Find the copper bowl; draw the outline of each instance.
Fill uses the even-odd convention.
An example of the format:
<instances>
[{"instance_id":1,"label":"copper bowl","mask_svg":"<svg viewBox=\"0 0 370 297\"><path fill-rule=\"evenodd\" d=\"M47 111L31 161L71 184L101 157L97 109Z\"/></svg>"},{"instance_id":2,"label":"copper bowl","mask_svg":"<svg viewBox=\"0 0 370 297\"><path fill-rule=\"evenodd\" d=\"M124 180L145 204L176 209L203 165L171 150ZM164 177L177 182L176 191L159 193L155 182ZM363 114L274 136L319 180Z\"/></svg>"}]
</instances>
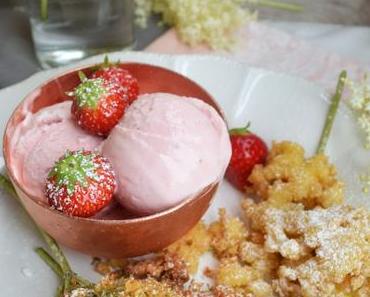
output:
<instances>
[{"instance_id":1,"label":"copper bowl","mask_svg":"<svg viewBox=\"0 0 370 297\"><path fill-rule=\"evenodd\" d=\"M90 255L103 257L116 258L137 256L161 250L178 239L191 229L201 218L208 208L218 186L217 182L208 186L200 193L176 206L165 211L144 217L137 217L127 214L117 204L110 212L110 216L98 218L83 218L67 216L50 208L40 197L34 197L26 191L12 170L10 140L17 125L23 121L26 110L34 113L47 106L66 100L65 92L70 91L79 83L78 71L82 69L88 76L92 71L92 66L71 71L45 82L26 97L15 110L8 122L4 136L3 147L5 162L10 178L24 206L36 223L59 242L71 248ZM135 63L125 63L120 66L130 71L138 80L141 93L164 92L172 93L183 96L196 97L211 105L223 116L221 110L212 97L201 87L187 78L177 73L157 66Z\"/></svg>"}]
</instances>

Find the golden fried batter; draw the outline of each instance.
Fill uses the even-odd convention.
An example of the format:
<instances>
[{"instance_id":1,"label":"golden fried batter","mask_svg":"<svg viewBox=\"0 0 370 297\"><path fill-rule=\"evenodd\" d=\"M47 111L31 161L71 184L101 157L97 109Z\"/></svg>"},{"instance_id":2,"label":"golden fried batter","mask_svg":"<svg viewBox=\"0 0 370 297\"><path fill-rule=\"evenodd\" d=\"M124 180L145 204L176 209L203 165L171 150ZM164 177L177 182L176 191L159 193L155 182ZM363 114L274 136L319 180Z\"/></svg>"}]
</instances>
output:
<instances>
[{"instance_id":1,"label":"golden fried batter","mask_svg":"<svg viewBox=\"0 0 370 297\"><path fill-rule=\"evenodd\" d=\"M106 296L129 297L138 297L142 296L161 297L183 297L185 296L181 290L174 287L167 283L163 281L161 282L152 278L136 279L132 277L126 278L118 277L114 274L110 274L102 278L104 279L94 288L94 294L89 296Z\"/></svg>"},{"instance_id":2,"label":"golden fried batter","mask_svg":"<svg viewBox=\"0 0 370 297\"><path fill-rule=\"evenodd\" d=\"M263 201L258 203L250 199L244 199L242 203L244 218L227 217L225 210L220 210L219 219L208 227L203 223L198 224L190 233L152 260L136 261L116 260L95 262L96 268L108 274L94 290L94 295L89 295L87 291L76 292L76 297L105 296L103 293L114 291L116 295L106 296L201 297L370 297L370 211L359 208L356 209L343 204L343 184L337 180L335 167L329 163L325 156L319 155L305 160L303 147L290 142L274 143L265 166L259 165L255 167L249 179L251 186L247 191ZM207 275L214 279L215 285L209 289L199 284L187 287L183 285L187 279L186 268L192 273L197 272L200 255L210 250L219 262L216 268L207 270Z\"/></svg>"},{"instance_id":3,"label":"golden fried batter","mask_svg":"<svg viewBox=\"0 0 370 297\"><path fill-rule=\"evenodd\" d=\"M256 165L249 178L250 186L248 191L262 199L266 200L278 207L285 207L288 202L302 203L306 208L310 209L316 206L328 207L334 205L342 203L343 199L343 184L337 180L336 171L335 167L329 163L326 156L322 155L318 155L305 160L303 148L297 144L287 141L278 143L274 143L268 156L266 165Z\"/></svg>"},{"instance_id":4,"label":"golden fried batter","mask_svg":"<svg viewBox=\"0 0 370 297\"><path fill-rule=\"evenodd\" d=\"M236 256L239 252L240 246L247 237L248 235L247 229L243 222L238 218L227 218L224 208L219 211L219 220L212 223L210 226L208 231L212 239L211 241L211 245L215 254L221 257L225 257Z\"/></svg>"},{"instance_id":5,"label":"golden fried batter","mask_svg":"<svg viewBox=\"0 0 370 297\"><path fill-rule=\"evenodd\" d=\"M203 222L200 222L186 235L178 241L168 247L166 250L172 254L176 254L184 260L187 265L189 273L193 274L197 272L198 269L199 259L202 255L210 249L210 237L207 232L207 228Z\"/></svg>"},{"instance_id":6,"label":"golden fried batter","mask_svg":"<svg viewBox=\"0 0 370 297\"><path fill-rule=\"evenodd\" d=\"M321 296L368 296L370 275L370 213L364 209L359 208L355 209L346 205L334 206L326 209L319 207L312 210L304 210L303 205L290 206L289 210L278 208L267 203L263 204L255 204L248 199L244 204L246 215L250 218L259 217L260 219L257 224L252 224L252 229L257 227L259 231L264 233L265 239L264 249L270 253L278 253L283 257L278 270L278 277L273 282L275 292L282 296L305 296L310 297Z\"/></svg>"}]
</instances>

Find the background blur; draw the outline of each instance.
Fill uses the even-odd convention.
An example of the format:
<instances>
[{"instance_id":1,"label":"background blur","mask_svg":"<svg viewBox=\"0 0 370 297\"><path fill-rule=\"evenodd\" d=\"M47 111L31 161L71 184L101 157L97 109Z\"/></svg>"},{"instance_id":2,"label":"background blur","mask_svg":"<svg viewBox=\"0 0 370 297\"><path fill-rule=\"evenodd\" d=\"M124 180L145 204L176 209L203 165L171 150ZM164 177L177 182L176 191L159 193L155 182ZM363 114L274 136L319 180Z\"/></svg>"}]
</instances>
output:
<instances>
[{"instance_id":1,"label":"background blur","mask_svg":"<svg viewBox=\"0 0 370 297\"><path fill-rule=\"evenodd\" d=\"M0 89L14 83L18 82L41 69L35 57L31 38L29 22L24 7L25 0L0 0L0 38L1 42L0 51ZM304 7L304 12L298 14L266 8L259 8L259 15L261 20L286 21L292 21L335 24L347 25L366 26L370 26L370 0L295 0L291 2L301 3ZM148 28L144 29L135 29L136 44L134 49L139 50L143 49L164 32L168 28L156 26L158 20L154 17L150 20Z\"/></svg>"}]
</instances>

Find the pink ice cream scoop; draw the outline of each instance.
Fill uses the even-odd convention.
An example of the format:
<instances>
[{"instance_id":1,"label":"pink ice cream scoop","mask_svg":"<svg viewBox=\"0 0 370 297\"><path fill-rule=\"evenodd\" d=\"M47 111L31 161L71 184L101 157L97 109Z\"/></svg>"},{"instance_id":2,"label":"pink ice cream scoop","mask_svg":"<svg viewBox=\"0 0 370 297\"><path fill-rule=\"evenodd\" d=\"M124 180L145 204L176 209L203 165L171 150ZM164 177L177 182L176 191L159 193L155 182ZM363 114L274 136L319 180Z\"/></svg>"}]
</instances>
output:
<instances>
[{"instance_id":1,"label":"pink ice cream scoop","mask_svg":"<svg viewBox=\"0 0 370 297\"><path fill-rule=\"evenodd\" d=\"M56 161L68 150L76 150L82 148L89 150L93 150L99 146L103 140L102 138L88 134L78 126L75 123L71 116L71 101L66 101L42 109L34 114L28 113L22 123L18 125L12 138L12 146L13 150L12 159L12 165L16 174L26 190L31 194L41 199L44 199L44 194L45 180L49 171Z\"/></svg>"},{"instance_id":2,"label":"pink ice cream scoop","mask_svg":"<svg viewBox=\"0 0 370 297\"><path fill-rule=\"evenodd\" d=\"M103 143L102 152L112 163L118 179L118 188L116 197L123 206L138 213L149 214L165 210L198 193L207 186L218 181L222 178L231 157L231 147L226 125L214 108L200 100L193 98L188 98L165 93L155 93L140 96L129 108L123 118Z\"/></svg>"}]
</instances>

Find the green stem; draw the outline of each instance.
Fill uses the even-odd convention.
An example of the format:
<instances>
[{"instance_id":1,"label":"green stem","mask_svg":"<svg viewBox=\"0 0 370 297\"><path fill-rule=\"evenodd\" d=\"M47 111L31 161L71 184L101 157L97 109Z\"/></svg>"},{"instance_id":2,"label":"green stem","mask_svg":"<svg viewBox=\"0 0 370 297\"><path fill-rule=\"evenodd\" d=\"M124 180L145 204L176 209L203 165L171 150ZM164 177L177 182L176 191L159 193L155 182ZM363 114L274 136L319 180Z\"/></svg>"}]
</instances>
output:
<instances>
[{"instance_id":1,"label":"green stem","mask_svg":"<svg viewBox=\"0 0 370 297\"><path fill-rule=\"evenodd\" d=\"M59 263L63 271L64 272L71 271L71 269L66 258L57 242L49 235L41 229L36 225L39 232L45 240L53 255ZM19 201L19 199L13 186L9 179L5 176L1 174L0 175L0 187L1 187L14 197L18 199Z\"/></svg>"},{"instance_id":2,"label":"green stem","mask_svg":"<svg viewBox=\"0 0 370 297\"><path fill-rule=\"evenodd\" d=\"M40 14L41 20L46 21L48 18L48 0L40 0Z\"/></svg>"},{"instance_id":3,"label":"green stem","mask_svg":"<svg viewBox=\"0 0 370 297\"><path fill-rule=\"evenodd\" d=\"M3 189L14 197L18 198L15 190L12 184L8 178L1 174L0 175L0 188L4 188Z\"/></svg>"},{"instance_id":4,"label":"green stem","mask_svg":"<svg viewBox=\"0 0 370 297\"><path fill-rule=\"evenodd\" d=\"M347 75L346 71L342 71L339 76L338 80L335 94L332 96L330 105L329 110L327 114L326 120L322 134L320 140L316 153L318 154L326 152L325 151L326 147L333 125L337 112L342 95L344 88Z\"/></svg>"},{"instance_id":5,"label":"green stem","mask_svg":"<svg viewBox=\"0 0 370 297\"><path fill-rule=\"evenodd\" d=\"M79 284L83 287L86 288L94 288L94 283L93 283L86 279L75 273L74 274L73 276L74 278L78 283Z\"/></svg>"},{"instance_id":6,"label":"green stem","mask_svg":"<svg viewBox=\"0 0 370 297\"><path fill-rule=\"evenodd\" d=\"M71 269L69 264L67 260L60 247L54 239L44 231L40 230L40 232L50 249L54 257L59 264L64 274L65 273L71 272Z\"/></svg>"},{"instance_id":7,"label":"green stem","mask_svg":"<svg viewBox=\"0 0 370 297\"><path fill-rule=\"evenodd\" d=\"M71 286L72 280L72 273L68 272L66 273L64 273L64 282L63 286L64 288L64 292L68 293L69 292L71 291L72 285Z\"/></svg>"},{"instance_id":8,"label":"green stem","mask_svg":"<svg viewBox=\"0 0 370 297\"><path fill-rule=\"evenodd\" d=\"M302 12L303 10L303 6L298 4L282 2L271 0L257 0L256 3L260 6L270 7L271 8L284 10L292 12Z\"/></svg>"},{"instance_id":9,"label":"green stem","mask_svg":"<svg viewBox=\"0 0 370 297\"><path fill-rule=\"evenodd\" d=\"M63 271L61 267L58 262L54 260L50 254L44 249L40 247L39 247L35 249L35 251L39 256L55 273L58 277L59 276L62 280L64 276L63 274Z\"/></svg>"},{"instance_id":10,"label":"green stem","mask_svg":"<svg viewBox=\"0 0 370 297\"><path fill-rule=\"evenodd\" d=\"M47 264L53 269L57 269L57 274L60 275L60 271L64 282L62 288L64 292L71 287L72 277L77 281L79 285L88 287L92 287L93 284L72 271L67 259L64 254L62 250L56 241L49 235L35 224L39 232L44 239L48 246L54 257L52 257L45 251L41 248L36 249L36 251L41 258L45 261L48 260ZM15 190L12 184L8 178L1 174L0 175L0 186L10 194L19 200Z\"/></svg>"},{"instance_id":11,"label":"green stem","mask_svg":"<svg viewBox=\"0 0 370 297\"><path fill-rule=\"evenodd\" d=\"M63 297L64 295L64 288L62 284L58 286L57 289L55 297Z\"/></svg>"},{"instance_id":12,"label":"green stem","mask_svg":"<svg viewBox=\"0 0 370 297\"><path fill-rule=\"evenodd\" d=\"M35 251L39 256L55 273L58 276L63 280L63 287L62 285L63 289L65 285L65 274L62 269L59 263L43 248L39 247L35 249ZM72 272L72 276L71 277L71 273L67 273L69 276L70 280L68 285L69 287L72 282L73 278L76 282L84 287L88 288L92 288L94 286L91 282Z\"/></svg>"}]
</instances>

